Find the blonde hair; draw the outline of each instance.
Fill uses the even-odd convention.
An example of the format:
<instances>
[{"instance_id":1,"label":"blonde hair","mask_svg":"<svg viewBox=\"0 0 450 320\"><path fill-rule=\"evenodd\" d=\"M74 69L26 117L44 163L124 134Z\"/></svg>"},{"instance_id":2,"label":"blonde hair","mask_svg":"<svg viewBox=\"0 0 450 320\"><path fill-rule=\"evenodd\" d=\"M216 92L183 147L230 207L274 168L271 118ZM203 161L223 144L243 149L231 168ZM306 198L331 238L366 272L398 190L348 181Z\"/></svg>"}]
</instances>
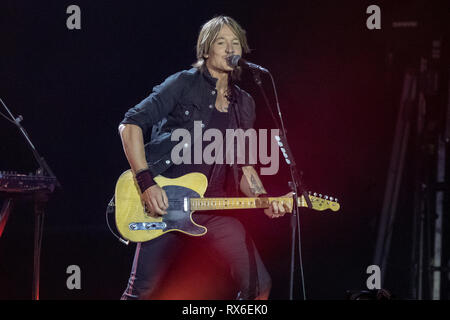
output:
<instances>
[{"instance_id":1,"label":"blonde hair","mask_svg":"<svg viewBox=\"0 0 450 320\"><path fill-rule=\"evenodd\" d=\"M249 53L250 49L247 42L246 31L231 17L221 15L213 18L206 22L201 28L197 41L196 49L197 61L192 66L203 72L206 68L204 55L208 54L212 44L215 40L221 29L225 24L229 27L237 37L241 45L243 53ZM236 67L231 73L231 78L234 80L239 80L242 71L240 67Z\"/></svg>"}]
</instances>

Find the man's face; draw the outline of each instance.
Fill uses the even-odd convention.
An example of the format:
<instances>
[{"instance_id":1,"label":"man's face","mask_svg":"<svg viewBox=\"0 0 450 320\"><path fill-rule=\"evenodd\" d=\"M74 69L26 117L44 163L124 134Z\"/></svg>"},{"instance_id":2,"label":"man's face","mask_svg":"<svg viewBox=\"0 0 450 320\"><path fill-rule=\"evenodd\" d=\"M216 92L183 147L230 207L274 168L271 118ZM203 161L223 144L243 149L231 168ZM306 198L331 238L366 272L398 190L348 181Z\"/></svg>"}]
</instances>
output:
<instances>
[{"instance_id":1,"label":"man's face","mask_svg":"<svg viewBox=\"0 0 450 320\"><path fill-rule=\"evenodd\" d=\"M205 55L206 61L206 65L211 72L216 72L220 73L225 72L229 72L234 69L227 64L227 58L231 55L242 55L242 48L240 42L237 37L230 28L225 24L221 29L214 42L213 42L207 55Z\"/></svg>"}]
</instances>

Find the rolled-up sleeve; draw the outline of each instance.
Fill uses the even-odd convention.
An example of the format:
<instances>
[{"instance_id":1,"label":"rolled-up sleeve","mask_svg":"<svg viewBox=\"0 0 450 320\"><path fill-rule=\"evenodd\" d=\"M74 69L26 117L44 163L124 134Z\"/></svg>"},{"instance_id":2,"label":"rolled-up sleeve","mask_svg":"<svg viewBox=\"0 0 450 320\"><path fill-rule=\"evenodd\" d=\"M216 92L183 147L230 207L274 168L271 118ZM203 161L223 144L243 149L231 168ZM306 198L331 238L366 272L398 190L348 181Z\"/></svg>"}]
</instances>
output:
<instances>
[{"instance_id":1,"label":"rolled-up sleeve","mask_svg":"<svg viewBox=\"0 0 450 320\"><path fill-rule=\"evenodd\" d=\"M121 124L133 124L139 126L145 134L152 126L167 116L174 108L183 92L186 85L187 77L186 72L182 71L168 77L164 82L159 85L154 87L152 93L138 104L126 112Z\"/></svg>"}]
</instances>

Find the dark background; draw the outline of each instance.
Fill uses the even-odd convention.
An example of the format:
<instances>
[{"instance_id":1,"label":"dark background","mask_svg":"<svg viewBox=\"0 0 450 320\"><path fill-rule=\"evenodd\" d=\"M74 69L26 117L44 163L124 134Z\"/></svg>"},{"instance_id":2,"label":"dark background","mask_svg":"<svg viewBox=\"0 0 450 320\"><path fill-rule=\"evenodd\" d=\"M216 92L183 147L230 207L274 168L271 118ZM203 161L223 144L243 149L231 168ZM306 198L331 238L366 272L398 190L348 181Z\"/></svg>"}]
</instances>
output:
<instances>
[{"instance_id":1,"label":"dark background","mask_svg":"<svg viewBox=\"0 0 450 320\"><path fill-rule=\"evenodd\" d=\"M98 1L4 1L0 6L0 96L15 115L24 115L23 124L40 153L46 160L64 187L51 198L46 216L41 261L41 299L118 299L125 288L134 254L134 245L125 246L112 236L105 223L105 210L119 175L128 168L117 130L118 125L126 111L148 95L153 87L174 72L188 68L195 59L195 43L201 25L216 14L232 15L246 30L252 53L246 58L268 68L274 76L290 143L307 189L339 198L341 210L337 213L302 210L301 217L302 252L306 291L308 299L344 299L347 289L366 289L366 268L371 265L376 240L377 224L382 205L399 99L402 70L429 49L432 38L448 29L448 7L445 1L323 1L134 1L126 2ZM31 299L33 238L33 210L31 202L16 203L0 242L0 299ZM173 269L160 298L233 299L234 292L224 268L195 248L189 248ZM273 280L272 299L287 299L289 295L289 218L268 219L260 212L248 212L240 217L253 237ZM13 125L0 117L0 170L24 173L35 171L37 166L24 140ZM274 128L257 87L245 76L240 86L253 95L258 105L257 128ZM288 172L281 158L279 175L263 177L263 181L271 195L287 193ZM384 285L407 299L407 261L402 260L395 268L396 280ZM69 31L66 27L66 8L72 4L80 5L82 29ZM79 265L82 273L81 290L68 290L66 268L70 265ZM368 30L366 8L373 3L381 7L381 30ZM391 21L420 20L419 28L412 30L392 30ZM388 52L407 51L400 59L388 62ZM297 267L295 297L301 298ZM269 96L273 97L269 82L264 78Z\"/></svg>"}]
</instances>

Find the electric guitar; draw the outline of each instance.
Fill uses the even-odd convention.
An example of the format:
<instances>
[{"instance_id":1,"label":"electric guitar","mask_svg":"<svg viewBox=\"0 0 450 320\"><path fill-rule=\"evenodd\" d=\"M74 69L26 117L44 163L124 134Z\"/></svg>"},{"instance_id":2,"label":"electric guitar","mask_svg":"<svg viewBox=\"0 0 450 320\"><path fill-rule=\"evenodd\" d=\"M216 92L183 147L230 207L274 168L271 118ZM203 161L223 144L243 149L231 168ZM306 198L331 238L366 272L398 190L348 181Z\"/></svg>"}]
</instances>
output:
<instances>
[{"instance_id":1,"label":"electric guitar","mask_svg":"<svg viewBox=\"0 0 450 320\"><path fill-rule=\"evenodd\" d=\"M134 242L145 242L156 238L168 232L177 231L193 236L201 236L207 233L207 228L197 224L192 220L192 215L195 211L212 210L266 208L270 207L272 201L276 200L287 203L291 209L293 198L285 197L251 198L244 197L224 198L202 198L208 186L207 177L201 173L190 173L177 178L167 178L160 175L154 178L155 182L165 191L168 198L169 204L166 215L156 218L149 216L146 211L142 201L140 192L131 170L127 170L118 179L115 190L115 220L118 231L125 239ZM313 210L322 211L328 209L338 211L340 206L336 199L314 195L309 195ZM302 196L298 198L298 207L307 207L306 199Z\"/></svg>"}]
</instances>

